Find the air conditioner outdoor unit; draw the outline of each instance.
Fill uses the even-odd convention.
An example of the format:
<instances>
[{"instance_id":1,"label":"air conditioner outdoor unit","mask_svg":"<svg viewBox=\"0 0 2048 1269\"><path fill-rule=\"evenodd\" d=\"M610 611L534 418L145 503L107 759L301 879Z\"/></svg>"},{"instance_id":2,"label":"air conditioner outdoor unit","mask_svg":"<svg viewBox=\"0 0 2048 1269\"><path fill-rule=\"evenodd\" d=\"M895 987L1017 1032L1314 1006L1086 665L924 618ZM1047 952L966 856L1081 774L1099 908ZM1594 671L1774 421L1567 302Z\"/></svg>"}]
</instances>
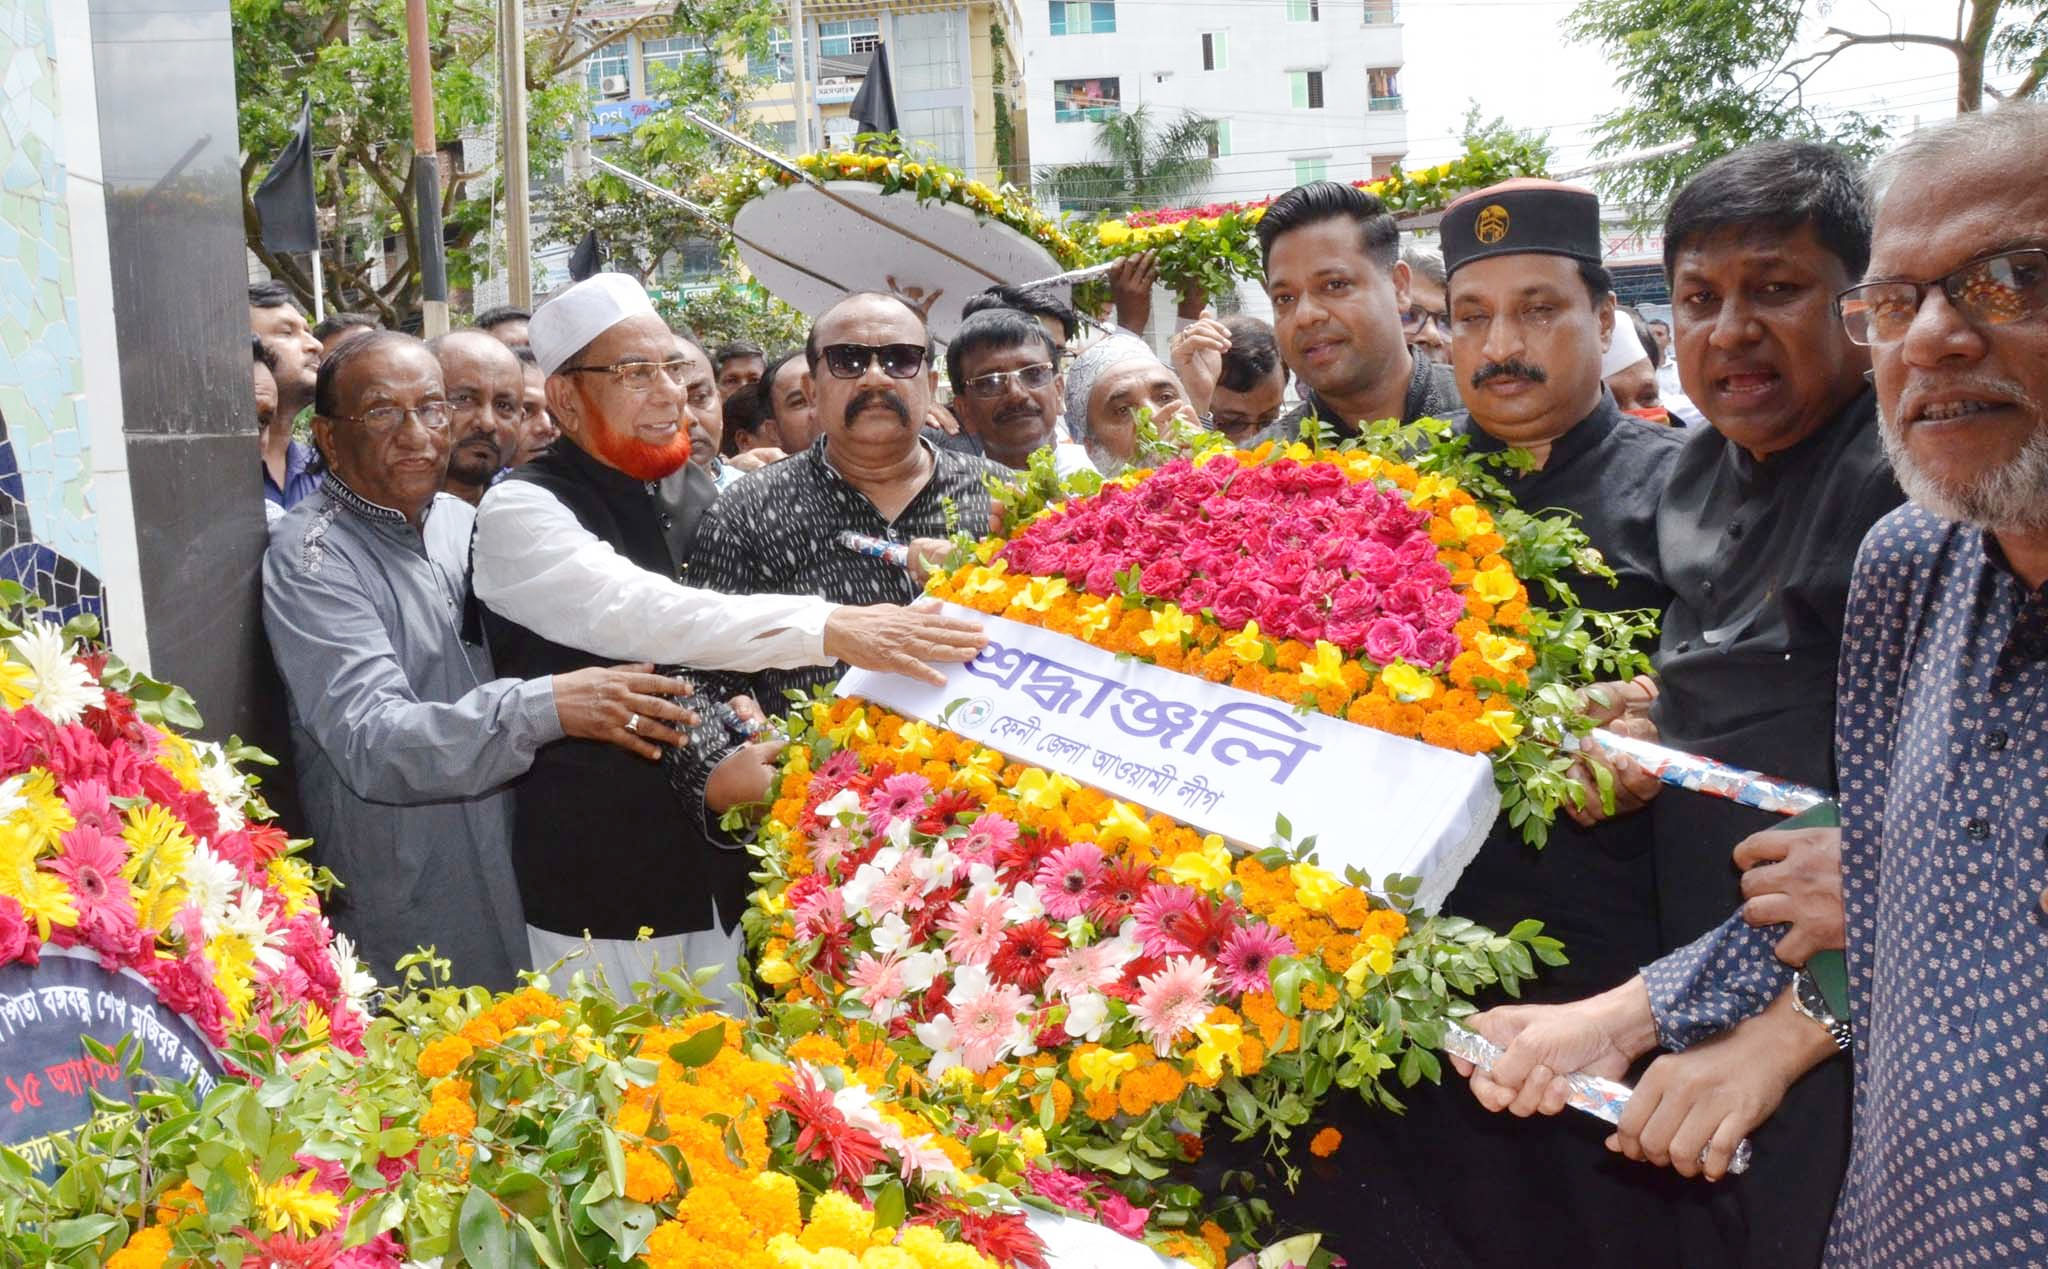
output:
<instances>
[{"instance_id":1,"label":"air conditioner outdoor unit","mask_svg":"<svg viewBox=\"0 0 2048 1269\"><path fill-rule=\"evenodd\" d=\"M601 78L600 87L601 94L607 96L625 96L629 91L629 78L624 75L606 75Z\"/></svg>"}]
</instances>

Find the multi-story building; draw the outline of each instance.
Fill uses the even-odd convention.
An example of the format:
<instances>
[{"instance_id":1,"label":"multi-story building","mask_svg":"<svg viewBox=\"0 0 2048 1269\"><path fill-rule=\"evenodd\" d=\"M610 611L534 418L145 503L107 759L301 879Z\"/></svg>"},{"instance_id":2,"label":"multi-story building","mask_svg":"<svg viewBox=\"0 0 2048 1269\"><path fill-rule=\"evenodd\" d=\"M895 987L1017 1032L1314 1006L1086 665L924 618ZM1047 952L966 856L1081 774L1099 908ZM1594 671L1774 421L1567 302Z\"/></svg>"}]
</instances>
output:
<instances>
[{"instance_id":1,"label":"multi-story building","mask_svg":"<svg viewBox=\"0 0 2048 1269\"><path fill-rule=\"evenodd\" d=\"M1406 152L1407 124L1400 87L1404 48L1398 0L1021 0L1024 22L1023 72L1035 171L1096 158L1097 123L1111 113L1143 106L1163 120L1187 109L1215 121L1209 148L1217 166L1204 201L1253 199L1314 179L1356 180L1381 175Z\"/></svg>"}]
</instances>

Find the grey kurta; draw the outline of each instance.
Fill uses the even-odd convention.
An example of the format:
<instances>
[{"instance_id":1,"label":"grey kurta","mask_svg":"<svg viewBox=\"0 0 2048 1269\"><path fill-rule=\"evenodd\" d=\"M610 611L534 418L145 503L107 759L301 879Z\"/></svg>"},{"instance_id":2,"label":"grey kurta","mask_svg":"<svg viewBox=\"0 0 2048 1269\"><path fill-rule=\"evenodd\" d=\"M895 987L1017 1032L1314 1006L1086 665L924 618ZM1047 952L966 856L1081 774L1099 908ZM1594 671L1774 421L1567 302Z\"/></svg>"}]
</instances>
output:
<instances>
[{"instance_id":1,"label":"grey kurta","mask_svg":"<svg viewBox=\"0 0 2048 1269\"><path fill-rule=\"evenodd\" d=\"M473 508L445 494L436 497L419 532L400 513L363 500L330 474L323 487L273 524L264 563L264 616L270 642L287 689L294 756L315 857L347 886L329 905L334 926L354 939L361 957L381 980L395 982L394 963L416 947L431 945L454 964L454 982L506 989L528 964L524 920L510 864L512 798L505 785L528 769L538 748L563 736L549 680L493 679L488 651L462 637Z\"/></svg>"}]
</instances>

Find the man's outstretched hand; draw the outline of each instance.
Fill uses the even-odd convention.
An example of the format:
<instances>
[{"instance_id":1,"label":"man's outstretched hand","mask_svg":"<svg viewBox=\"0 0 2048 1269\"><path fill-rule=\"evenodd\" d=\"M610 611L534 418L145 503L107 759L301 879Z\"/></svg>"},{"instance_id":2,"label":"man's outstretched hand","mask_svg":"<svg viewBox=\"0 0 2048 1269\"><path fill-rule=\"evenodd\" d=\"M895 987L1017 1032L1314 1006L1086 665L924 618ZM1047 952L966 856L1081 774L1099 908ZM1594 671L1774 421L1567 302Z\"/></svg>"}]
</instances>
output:
<instances>
[{"instance_id":1,"label":"man's outstretched hand","mask_svg":"<svg viewBox=\"0 0 2048 1269\"><path fill-rule=\"evenodd\" d=\"M824 650L828 656L856 667L901 675L934 685L943 685L946 676L934 666L972 661L987 645L987 639L979 622L938 612L935 604L921 602L908 608L894 605L844 606L835 609L827 619L824 634Z\"/></svg>"},{"instance_id":2,"label":"man's outstretched hand","mask_svg":"<svg viewBox=\"0 0 2048 1269\"><path fill-rule=\"evenodd\" d=\"M669 698L690 696L692 689L686 681L652 673L652 665L642 663L612 667L596 667L553 676L552 685L557 714L566 736L607 742L650 761L660 758L663 746L681 747L689 742L680 730L698 725L698 714Z\"/></svg>"},{"instance_id":3,"label":"man's outstretched hand","mask_svg":"<svg viewBox=\"0 0 2048 1269\"><path fill-rule=\"evenodd\" d=\"M1463 1025L1506 1049L1489 1072L1453 1056L1454 1067L1469 1079L1474 1096L1489 1110L1523 1116L1556 1114L1565 1108L1568 1091L1564 1076L1580 1072L1611 1079L1620 1079L1634 1059L1657 1045L1646 987L1639 977L1608 992L1569 1004L1501 1007L1471 1016Z\"/></svg>"}]
</instances>

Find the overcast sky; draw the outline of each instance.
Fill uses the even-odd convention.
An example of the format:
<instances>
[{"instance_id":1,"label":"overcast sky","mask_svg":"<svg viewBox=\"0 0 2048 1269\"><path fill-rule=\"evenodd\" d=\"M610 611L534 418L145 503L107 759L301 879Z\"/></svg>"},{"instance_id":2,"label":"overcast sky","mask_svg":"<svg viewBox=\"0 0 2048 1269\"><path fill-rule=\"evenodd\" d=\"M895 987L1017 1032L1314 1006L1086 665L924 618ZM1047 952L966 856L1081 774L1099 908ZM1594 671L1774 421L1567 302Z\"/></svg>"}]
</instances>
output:
<instances>
[{"instance_id":1,"label":"overcast sky","mask_svg":"<svg viewBox=\"0 0 2048 1269\"><path fill-rule=\"evenodd\" d=\"M1401 80L1410 129L1407 167L1440 161L1457 151L1457 136L1470 101L1477 100L1486 115L1502 114L1519 126L1548 128L1557 151L1552 170L1566 171L1586 161L1595 117L1620 106L1627 97L1597 48L1568 42L1558 26L1575 0L1402 0L1406 63ZM1911 45L1861 47L1846 52L1816 78L1808 96L1832 108L1884 108L1900 118L1900 131L1910 131L1914 119L1933 120L1953 114L1954 59L1943 50ZM1901 31L1952 35L1956 12L1955 0L1894 0L1883 10L1868 0L1839 0L1830 6L1827 22L1813 24L1815 37L1828 23L1859 32Z\"/></svg>"}]
</instances>

